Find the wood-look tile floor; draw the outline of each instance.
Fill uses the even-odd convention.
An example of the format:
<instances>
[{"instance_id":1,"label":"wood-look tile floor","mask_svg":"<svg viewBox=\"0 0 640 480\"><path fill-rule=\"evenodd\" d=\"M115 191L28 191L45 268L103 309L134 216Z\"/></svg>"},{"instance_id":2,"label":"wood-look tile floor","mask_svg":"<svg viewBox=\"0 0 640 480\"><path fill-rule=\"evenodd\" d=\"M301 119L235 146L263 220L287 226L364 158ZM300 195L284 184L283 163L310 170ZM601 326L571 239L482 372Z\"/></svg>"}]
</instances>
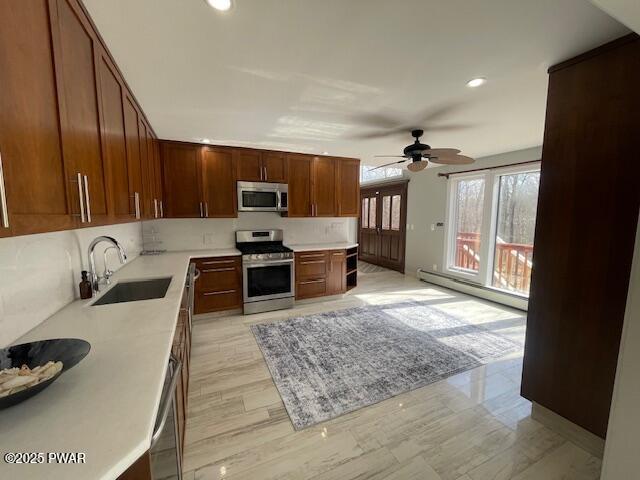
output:
<instances>
[{"instance_id":1,"label":"wood-look tile floor","mask_svg":"<svg viewBox=\"0 0 640 480\"><path fill-rule=\"evenodd\" d=\"M532 405L519 395L522 360L520 353L297 432L293 428L249 326L254 323L276 321L282 318L369 304L393 303L407 299L419 299L474 323L482 323L500 333L515 338L524 338L524 316L521 312L433 286L395 272L385 272L360 275L358 287L342 298L300 305L291 310L247 316L199 317L194 324L191 374L184 464L185 480L237 479L249 480L288 479L321 480L375 479L410 480L561 479L598 479L601 461L529 417Z\"/></svg>"}]
</instances>

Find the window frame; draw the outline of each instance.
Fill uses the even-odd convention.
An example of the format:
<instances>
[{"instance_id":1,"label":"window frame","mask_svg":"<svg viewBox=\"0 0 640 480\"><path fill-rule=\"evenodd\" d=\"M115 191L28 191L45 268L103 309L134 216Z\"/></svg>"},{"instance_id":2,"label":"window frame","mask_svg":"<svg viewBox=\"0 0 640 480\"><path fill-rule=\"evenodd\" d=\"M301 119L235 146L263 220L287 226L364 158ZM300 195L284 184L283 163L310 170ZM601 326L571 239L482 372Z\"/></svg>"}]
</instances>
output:
<instances>
[{"instance_id":1,"label":"window frame","mask_svg":"<svg viewBox=\"0 0 640 480\"><path fill-rule=\"evenodd\" d=\"M538 161L520 165L490 168L468 173L450 174L447 184L446 213L446 224L444 243L443 271L447 274L462 279L499 291L527 298L529 296L518 292L504 290L493 286L492 278L495 259L495 250L500 182L500 177L506 175L533 172L539 172L542 164ZM456 223L457 205L456 196L458 181L463 180L481 179L485 180L484 190L483 215L480 238L480 263L478 272L471 271L455 267L456 239Z\"/></svg>"}]
</instances>

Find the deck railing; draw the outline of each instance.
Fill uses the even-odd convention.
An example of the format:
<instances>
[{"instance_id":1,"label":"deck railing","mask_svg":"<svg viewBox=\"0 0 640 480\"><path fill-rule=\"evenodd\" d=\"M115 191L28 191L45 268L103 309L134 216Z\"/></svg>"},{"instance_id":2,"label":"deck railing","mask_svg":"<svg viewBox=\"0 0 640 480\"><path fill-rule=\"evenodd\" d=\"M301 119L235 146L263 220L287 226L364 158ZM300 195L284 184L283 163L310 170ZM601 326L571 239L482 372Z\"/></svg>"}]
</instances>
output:
<instances>
[{"instance_id":1,"label":"deck railing","mask_svg":"<svg viewBox=\"0 0 640 480\"><path fill-rule=\"evenodd\" d=\"M524 293L528 293L530 284L533 252L533 244L506 243L499 238L497 240L494 261L493 286L502 289ZM456 245L456 267L475 271L479 270L480 258L479 254L480 246L480 234L467 232L458 234Z\"/></svg>"}]
</instances>

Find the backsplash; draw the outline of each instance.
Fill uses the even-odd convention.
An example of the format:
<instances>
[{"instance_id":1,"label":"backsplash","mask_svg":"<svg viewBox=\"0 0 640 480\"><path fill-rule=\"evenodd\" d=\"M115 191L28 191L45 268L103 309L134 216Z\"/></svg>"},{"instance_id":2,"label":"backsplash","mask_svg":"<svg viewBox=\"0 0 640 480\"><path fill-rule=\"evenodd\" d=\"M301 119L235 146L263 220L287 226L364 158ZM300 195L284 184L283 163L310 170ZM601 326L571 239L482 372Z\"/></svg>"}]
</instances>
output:
<instances>
[{"instance_id":1,"label":"backsplash","mask_svg":"<svg viewBox=\"0 0 640 480\"><path fill-rule=\"evenodd\" d=\"M226 248L235 246L235 238L234 234L236 230L264 229L283 229L285 244L302 244L340 242L355 242L357 237L357 218L293 218L283 217L276 213L239 212L238 218L228 219L167 219L142 222L145 247L151 248L154 234L161 243L157 247L171 251L178 250L197 250L215 248Z\"/></svg>"},{"instance_id":2,"label":"backsplash","mask_svg":"<svg viewBox=\"0 0 640 480\"><path fill-rule=\"evenodd\" d=\"M0 347L6 346L75 299L79 298L78 287L81 270L87 269L87 250L90 243L96 236L105 235L114 236L123 246L130 261L138 256L142 248L141 227L139 223L129 223L116 225L0 239ZM96 265L100 272L103 268L103 251L110 245L105 243L96 247ZM109 267L114 271L121 267L114 250L108 253Z\"/></svg>"}]
</instances>

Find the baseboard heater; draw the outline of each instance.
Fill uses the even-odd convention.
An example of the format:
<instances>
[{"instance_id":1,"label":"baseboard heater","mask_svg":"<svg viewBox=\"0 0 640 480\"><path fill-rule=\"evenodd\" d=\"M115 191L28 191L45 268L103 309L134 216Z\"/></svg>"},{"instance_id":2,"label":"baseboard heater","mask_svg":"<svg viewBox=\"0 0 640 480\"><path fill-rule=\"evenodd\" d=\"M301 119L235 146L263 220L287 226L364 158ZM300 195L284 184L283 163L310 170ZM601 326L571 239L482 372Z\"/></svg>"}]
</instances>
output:
<instances>
[{"instance_id":1,"label":"baseboard heater","mask_svg":"<svg viewBox=\"0 0 640 480\"><path fill-rule=\"evenodd\" d=\"M464 293L470 295L498 303L521 310L527 311L528 307L528 299L524 298L520 296L500 291L460 279L454 278L441 274L426 271L422 269L417 269L417 276L420 280Z\"/></svg>"}]
</instances>

